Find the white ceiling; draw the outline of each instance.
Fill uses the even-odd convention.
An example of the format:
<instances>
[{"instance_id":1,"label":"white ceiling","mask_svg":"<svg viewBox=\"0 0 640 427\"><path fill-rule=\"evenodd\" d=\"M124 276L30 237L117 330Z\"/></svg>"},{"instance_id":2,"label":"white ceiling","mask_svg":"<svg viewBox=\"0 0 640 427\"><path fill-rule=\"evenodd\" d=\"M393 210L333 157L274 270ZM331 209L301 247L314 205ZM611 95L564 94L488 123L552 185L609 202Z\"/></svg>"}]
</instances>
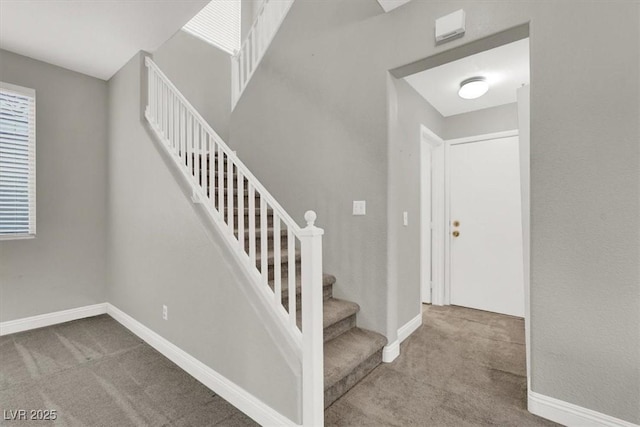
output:
<instances>
[{"instance_id":1,"label":"white ceiling","mask_svg":"<svg viewBox=\"0 0 640 427\"><path fill-rule=\"evenodd\" d=\"M411 0L378 0L378 1L386 13L404 4L409 2Z\"/></svg>"},{"instance_id":2,"label":"white ceiling","mask_svg":"<svg viewBox=\"0 0 640 427\"><path fill-rule=\"evenodd\" d=\"M153 51L166 41L207 4L209 0L0 0L0 48L102 79L107 80L127 62L139 50Z\"/></svg>"},{"instance_id":3,"label":"white ceiling","mask_svg":"<svg viewBox=\"0 0 640 427\"><path fill-rule=\"evenodd\" d=\"M516 89L525 84L529 84L529 40L525 39L486 51L415 74L405 77L406 81L434 107L445 117L496 106L516 102ZM461 81L474 76L482 76L486 78L490 87L488 92L480 98L472 100L466 100L459 97L457 93Z\"/></svg>"}]
</instances>

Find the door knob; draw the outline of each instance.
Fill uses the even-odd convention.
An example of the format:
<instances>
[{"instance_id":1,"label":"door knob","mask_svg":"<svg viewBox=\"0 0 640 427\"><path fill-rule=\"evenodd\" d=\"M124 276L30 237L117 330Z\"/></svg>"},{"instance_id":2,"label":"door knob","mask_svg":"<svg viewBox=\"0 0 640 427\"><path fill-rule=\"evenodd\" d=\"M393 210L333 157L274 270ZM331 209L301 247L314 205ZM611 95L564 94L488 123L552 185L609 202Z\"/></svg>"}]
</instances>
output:
<instances>
[{"instance_id":1,"label":"door knob","mask_svg":"<svg viewBox=\"0 0 640 427\"><path fill-rule=\"evenodd\" d=\"M452 232L452 234L454 237L458 237L460 234L461 233L457 230L456 230Z\"/></svg>"},{"instance_id":2,"label":"door knob","mask_svg":"<svg viewBox=\"0 0 640 427\"><path fill-rule=\"evenodd\" d=\"M453 225L454 227L458 227L460 226L460 222L456 220L457 221L453 221Z\"/></svg>"}]
</instances>

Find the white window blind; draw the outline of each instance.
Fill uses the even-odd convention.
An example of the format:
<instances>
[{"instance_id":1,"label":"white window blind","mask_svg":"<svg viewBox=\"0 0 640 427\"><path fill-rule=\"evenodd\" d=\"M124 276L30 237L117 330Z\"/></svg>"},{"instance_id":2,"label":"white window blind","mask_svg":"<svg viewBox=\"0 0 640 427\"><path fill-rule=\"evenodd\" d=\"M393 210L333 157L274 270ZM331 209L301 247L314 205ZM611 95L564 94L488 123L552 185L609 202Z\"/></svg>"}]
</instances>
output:
<instances>
[{"instance_id":1,"label":"white window blind","mask_svg":"<svg viewBox=\"0 0 640 427\"><path fill-rule=\"evenodd\" d=\"M35 144L35 90L0 82L0 239L27 237L35 235L36 231Z\"/></svg>"},{"instance_id":2,"label":"white window blind","mask_svg":"<svg viewBox=\"0 0 640 427\"><path fill-rule=\"evenodd\" d=\"M183 27L183 30L209 43L214 45L231 54L235 54L240 48L241 28L241 4L240 0L213 0L206 6Z\"/></svg>"}]
</instances>

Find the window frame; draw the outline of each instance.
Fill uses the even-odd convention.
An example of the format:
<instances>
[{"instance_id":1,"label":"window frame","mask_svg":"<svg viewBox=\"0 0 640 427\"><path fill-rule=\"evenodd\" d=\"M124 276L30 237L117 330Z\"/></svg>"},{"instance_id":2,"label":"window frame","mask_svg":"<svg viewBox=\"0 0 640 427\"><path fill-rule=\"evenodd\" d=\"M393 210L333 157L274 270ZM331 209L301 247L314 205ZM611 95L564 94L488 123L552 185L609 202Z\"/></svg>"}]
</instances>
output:
<instances>
[{"instance_id":1,"label":"window frame","mask_svg":"<svg viewBox=\"0 0 640 427\"><path fill-rule=\"evenodd\" d=\"M36 225L37 221L36 210L36 125L36 93L35 89L25 87L1 81L0 82L0 92L13 93L21 96L30 98L29 102L33 105L29 117L28 156L28 163L30 167L28 174L28 197L29 223L28 225L29 231L25 233L7 233L0 231L0 241L26 239L31 239L36 237Z\"/></svg>"}]
</instances>

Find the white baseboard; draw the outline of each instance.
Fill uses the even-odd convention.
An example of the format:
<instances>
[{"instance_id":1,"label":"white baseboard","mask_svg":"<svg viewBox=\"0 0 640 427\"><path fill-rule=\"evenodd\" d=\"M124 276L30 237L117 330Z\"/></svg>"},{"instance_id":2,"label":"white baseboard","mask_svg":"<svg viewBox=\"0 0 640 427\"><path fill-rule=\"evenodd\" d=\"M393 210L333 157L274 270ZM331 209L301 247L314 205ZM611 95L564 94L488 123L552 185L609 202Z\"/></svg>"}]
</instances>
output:
<instances>
[{"instance_id":1,"label":"white baseboard","mask_svg":"<svg viewBox=\"0 0 640 427\"><path fill-rule=\"evenodd\" d=\"M87 306L29 317L0 323L0 336L53 325L66 322L99 315L107 313L107 303L101 303Z\"/></svg>"},{"instance_id":2,"label":"white baseboard","mask_svg":"<svg viewBox=\"0 0 640 427\"><path fill-rule=\"evenodd\" d=\"M192 376L261 425L266 426L296 426L296 424L270 407L254 396L156 333L114 306L107 302L107 313L124 326Z\"/></svg>"},{"instance_id":3,"label":"white baseboard","mask_svg":"<svg viewBox=\"0 0 640 427\"><path fill-rule=\"evenodd\" d=\"M531 391L528 392L528 411L539 416L564 425L570 427L640 427L639 425L572 404Z\"/></svg>"},{"instance_id":4,"label":"white baseboard","mask_svg":"<svg viewBox=\"0 0 640 427\"><path fill-rule=\"evenodd\" d=\"M385 363L390 363L398 357L400 353L400 344L399 340L395 340L395 341L387 345L383 348L382 357L382 361Z\"/></svg>"},{"instance_id":5,"label":"white baseboard","mask_svg":"<svg viewBox=\"0 0 640 427\"><path fill-rule=\"evenodd\" d=\"M406 339L422 325L422 314L421 312L404 325L398 329L398 339L401 344L405 339Z\"/></svg>"},{"instance_id":6,"label":"white baseboard","mask_svg":"<svg viewBox=\"0 0 640 427\"><path fill-rule=\"evenodd\" d=\"M397 335L398 339L384 347L382 355L382 361L386 363L390 363L398 357L400 353L400 344L406 339L422 325L422 313L420 313L404 325L398 329Z\"/></svg>"}]
</instances>

